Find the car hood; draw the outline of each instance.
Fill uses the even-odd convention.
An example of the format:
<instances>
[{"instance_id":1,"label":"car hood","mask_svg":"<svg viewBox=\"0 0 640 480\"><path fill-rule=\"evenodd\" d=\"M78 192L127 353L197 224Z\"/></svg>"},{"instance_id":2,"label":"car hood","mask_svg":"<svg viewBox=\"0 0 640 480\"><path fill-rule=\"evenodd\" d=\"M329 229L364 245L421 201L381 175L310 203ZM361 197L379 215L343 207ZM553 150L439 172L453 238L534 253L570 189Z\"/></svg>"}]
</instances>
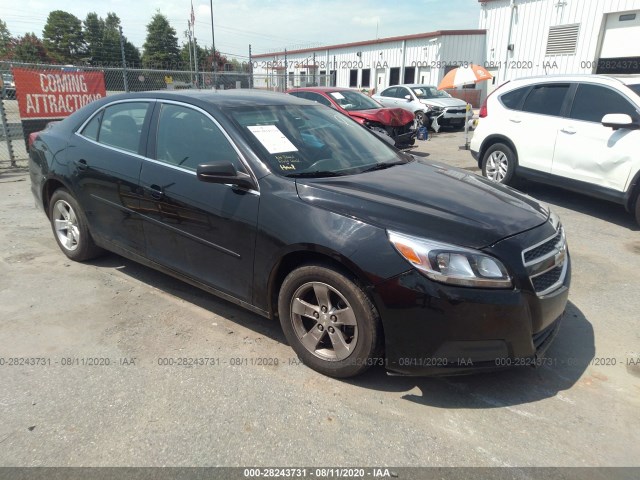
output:
<instances>
[{"instance_id":1,"label":"car hood","mask_svg":"<svg viewBox=\"0 0 640 480\"><path fill-rule=\"evenodd\" d=\"M466 102L457 98L444 98L422 99L420 101L422 103L433 106L444 107L466 107Z\"/></svg>"},{"instance_id":2,"label":"car hood","mask_svg":"<svg viewBox=\"0 0 640 480\"><path fill-rule=\"evenodd\" d=\"M360 118L375 122L381 123L383 125L396 127L397 126L403 126L410 122L414 119L413 115L409 113L405 110L400 108L382 108L365 110L347 111L348 115L353 118Z\"/></svg>"},{"instance_id":3,"label":"car hood","mask_svg":"<svg viewBox=\"0 0 640 480\"><path fill-rule=\"evenodd\" d=\"M477 249L491 245L502 239L539 226L548 219L548 212L534 199L502 185L496 184L469 172L443 165L418 160L377 171L341 177L297 179L298 194L302 200L334 212L352 217L367 223L387 229Z\"/></svg>"}]
</instances>

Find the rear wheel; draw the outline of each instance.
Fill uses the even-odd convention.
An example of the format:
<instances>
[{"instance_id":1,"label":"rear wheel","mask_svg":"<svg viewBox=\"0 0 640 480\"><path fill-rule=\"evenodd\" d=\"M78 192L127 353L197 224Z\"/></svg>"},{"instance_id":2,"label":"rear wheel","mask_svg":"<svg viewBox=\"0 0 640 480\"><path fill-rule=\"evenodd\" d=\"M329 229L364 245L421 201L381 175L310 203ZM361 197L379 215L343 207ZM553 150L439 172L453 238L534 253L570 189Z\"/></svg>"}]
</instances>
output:
<instances>
[{"instance_id":1,"label":"rear wheel","mask_svg":"<svg viewBox=\"0 0 640 480\"><path fill-rule=\"evenodd\" d=\"M312 369L329 376L343 378L358 375L374 364L381 364L380 359L376 358L381 340L378 314L373 304L359 286L353 281L335 270L323 266L312 265L301 267L290 273L285 279L280 290L278 301L279 316L284 333L292 348L303 362Z\"/></svg>"},{"instance_id":2,"label":"rear wheel","mask_svg":"<svg viewBox=\"0 0 640 480\"><path fill-rule=\"evenodd\" d=\"M483 176L498 183L510 185L514 178L516 162L516 156L510 147L502 143L496 143L488 148L484 155L482 165L482 172Z\"/></svg>"},{"instance_id":3,"label":"rear wheel","mask_svg":"<svg viewBox=\"0 0 640 480\"><path fill-rule=\"evenodd\" d=\"M69 258L76 261L85 261L96 257L104 251L96 246L89 232L84 214L74 197L66 189L59 189L54 192L49 203L49 216L56 241L63 252Z\"/></svg>"}]
</instances>

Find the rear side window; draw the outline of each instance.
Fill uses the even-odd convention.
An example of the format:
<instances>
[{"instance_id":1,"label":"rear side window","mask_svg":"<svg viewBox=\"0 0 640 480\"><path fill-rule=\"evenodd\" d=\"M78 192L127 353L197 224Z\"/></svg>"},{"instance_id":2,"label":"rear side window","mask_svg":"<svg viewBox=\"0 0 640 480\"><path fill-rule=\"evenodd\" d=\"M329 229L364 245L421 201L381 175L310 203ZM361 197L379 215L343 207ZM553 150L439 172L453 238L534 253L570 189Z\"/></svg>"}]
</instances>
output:
<instances>
[{"instance_id":1,"label":"rear side window","mask_svg":"<svg viewBox=\"0 0 640 480\"><path fill-rule=\"evenodd\" d=\"M100 127L100 123L102 118L103 111L101 111L91 119L91 120L85 127L82 131L81 134L86 137L92 140L97 141L98 137L98 132Z\"/></svg>"},{"instance_id":2,"label":"rear side window","mask_svg":"<svg viewBox=\"0 0 640 480\"><path fill-rule=\"evenodd\" d=\"M532 89L524 102L522 110L526 112L548 115L559 116L562 110L564 100L569 89L569 84L546 84L536 86Z\"/></svg>"},{"instance_id":3,"label":"rear side window","mask_svg":"<svg viewBox=\"0 0 640 480\"><path fill-rule=\"evenodd\" d=\"M386 97L396 97L397 95L398 88L396 87L392 87L382 91L380 95Z\"/></svg>"},{"instance_id":4,"label":"rear side window","mask_svg":"<svg viewBox=\"0 0 640 480\"><path fill-rule=\"evenodd\" d=\"M510 92L504 94L499 97L500 101L505 107L509 109L516 110L520 109L520 106L524 97L529 89L529 87L523 87L514 90Z\"/></svg>"},{"instance_id":5,"label":"rear side window","mask_svg":"<svg viewBox=\"0 0 640 480\"><path fill-rule=\"evenodd\" d=\"M107 145L128 151L134 153L138 153L142 128L148 108L148 102L133 102L131 103L121 103L107 107L104 111L99 131L98 142Z\"/></svg>"},{"instance_id":6,"label":"rear side window","mask_svg":"<svg viewBox=\"0 0 640 480\"><path fill-rule=\"evenodd\" d=\"M617 113L630 115L634 119L638 117L638 114L630 102L621 95L613 90L599 85L584 84L580 84L577 89L570 115L573 119L600 123L604 115L613 113Z\"/></svg>"}]
</instances>

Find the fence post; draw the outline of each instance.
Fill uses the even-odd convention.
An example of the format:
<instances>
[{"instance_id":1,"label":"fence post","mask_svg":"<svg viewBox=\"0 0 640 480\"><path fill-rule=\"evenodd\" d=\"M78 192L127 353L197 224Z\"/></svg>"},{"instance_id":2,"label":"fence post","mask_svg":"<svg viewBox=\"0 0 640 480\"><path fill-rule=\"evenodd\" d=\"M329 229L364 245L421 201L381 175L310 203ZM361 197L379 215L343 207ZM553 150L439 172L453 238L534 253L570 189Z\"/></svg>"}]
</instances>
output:
<instances>
[{"instance_id":1,"label":"fence post","mask_svg":"<svg viewBox=\"0 0 640 480\"><path fill-rule=\"evenodd\" d=\"M253 72L252 53L252 48L250 43L249 46L249 89L253 88Z\"/></svg>"},{"instance_id":2,"label":"fence post","mask_svg":"<svg viewBox=\"0 0 640 480\"><path fill-rule=\"evenodd\" d=\"M119 30L120 42L122 61L123 75L125 92L129 92L127 77L126 63L125 56L124 44L123 39L122 28L123 27L119 26Z\"/></svg>"},{"instance_id":3,"label":"fence post","mask_svg":"<svg viewBox=\"0 0 640 480\"><path fill-rule=\"evenodd\" d=\"M7 122L6 113L4 108L5 88L3 84L0 94L0 115L4 136L7 144L7 148L9 156L10 162L11 167L16 167L16 159L13 150L12 142L10 136L9 131L9 127Z\"/></svg>"}]
</instances>

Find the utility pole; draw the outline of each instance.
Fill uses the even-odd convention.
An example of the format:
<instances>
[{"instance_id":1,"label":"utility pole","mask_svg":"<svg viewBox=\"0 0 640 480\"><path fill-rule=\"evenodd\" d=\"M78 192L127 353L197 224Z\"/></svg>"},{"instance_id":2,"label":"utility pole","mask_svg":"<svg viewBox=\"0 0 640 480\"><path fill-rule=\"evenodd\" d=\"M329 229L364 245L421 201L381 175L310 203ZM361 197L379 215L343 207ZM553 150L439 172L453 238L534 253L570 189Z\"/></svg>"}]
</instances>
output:
<instances>
[{"instance_id":1,"label":"utility pole","mask_svg":"<svg viewBox=\"0 0 640 480\"><path fill-rule=\"evenodd\" d=\"M188 22L188 31L184 33L188 40L188 44L189 58L190 63L189 67L190 73L190 82L193 87L194 83L192 65L192 58L191 37L191 25L189 20Z\"/></svg>"},{"instance_id":2,"label":"utility pole","mask_svg":"<svg viewBox=\"0 0 640 480\"><path fill-rule=\"evenodd\" d=\"M251 44L249 44L249 89L253 88L253 68L252 55L252 51Z\"/></svg>"},{"instance_id":3,"label":"utility pole","mask_svg":"<svg viewBox=\"0 0 640 480\"><path fill-rule=\"evenodd\" d=\"M216 89L217 80L216 77L216 72L217 68L215 56L216 49L215 48L214 22L213 15L213 0L210 0L211 25L212 39L212 60L213 66L212 64L213 72L213 88Z\"/></svg>"},{"instance_id":4,"label":"utility pole","mask_svg":"<svg viewBox=\"0 0 640 480\"><path fill-rule=\"evenodd\" d=\"M123 75L124 85L125 92L129 92L127 77L126 63L125 56L124 44L122 31L122 27L120 25L119 28L119 32L121 52L122 62Z\"/></svg>"},{"instance_id":5,"label":"utility pole","mask_svg":"<svg viewBox=\"0 0 640 480\"><path fill-rule=\"evenodd\" d=\"M194 30L193 45L194 67L195 77L198 88L201 88L200 85L198 70L197 46L197 44L195 36L195 28Z\"/></svg>"}]
</instances>

